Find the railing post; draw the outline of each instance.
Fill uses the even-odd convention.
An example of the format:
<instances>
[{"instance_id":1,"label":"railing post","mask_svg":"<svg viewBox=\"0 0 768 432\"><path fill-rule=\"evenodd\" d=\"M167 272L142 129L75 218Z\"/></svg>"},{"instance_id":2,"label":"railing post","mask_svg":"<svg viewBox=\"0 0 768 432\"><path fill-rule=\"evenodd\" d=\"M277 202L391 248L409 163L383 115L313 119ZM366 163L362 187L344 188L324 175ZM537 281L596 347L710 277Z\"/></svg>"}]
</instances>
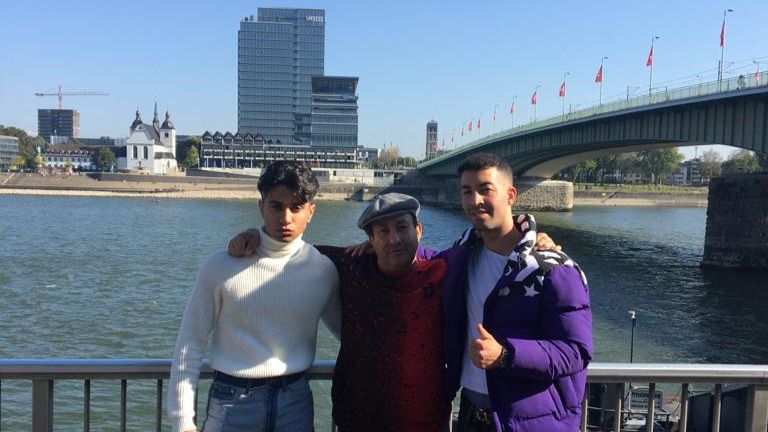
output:
<instances>
[{"instance_id":1,"label":"railing post","mask_svg":"<svg viewBox=\"0 0 768 432\"><path fill-rule=\"evenodd\" d=\"M768 385L750 385L747 390L745 426L745 432L765 432L768 428Z\"/></svg>"},{"instance_id":2,"label":"railing post","mask_svg":"<svg viewBox=\"0 0 768 432\"><path fill-rule=\"evenodd\" d=\"M682 386L680 405L679 428L679 432L687 432L688 412L689 385L689 384L685 382Z\"/></svg>"},{"instance_id":3,"label":"railing post","mask_svg":"<svg viewBox=\"0 0 768 432\"><path fill-rule=\"evenodd\" d=\"M646 418L646 431L653 431L653 427L655 411L655 405L656 383L649 383L648 394L648 406Z\"/></svg>"},{"instance_id":4,"label":"railing post","mask_svg":"<svg viewBox=\"0 0 768 432\"><path fill-rule=\"evenodd\" d=\"M582 403L582 412L580 428L580 432L587 432L589 408L588 404L589 400L589 385L587 385L585 389L584 397Z\"/></svg>"},{"instance_id":5,"label":"railing post","mask_svg":"<svg viewBox=\"0 0 768 432\"><path fill-rule=\"evenodd\" d=\"M622 411L622 406L624 395L624 383L616 384L616 398L615 403L614 426L614 432L620 432L623 418Z\"/></svg>"},{"instance_id":6,"label":"railing post","mask_svg":"<svg viewBox=\"0 0 768 432\"><path fill-rule=\"evenodd\" d=\"M53 402L54 380L32 380L32 432L53 432Z\"/></svg>"},{"instance_id":7,"label":"railing post","mask_svg":"<svg viewBox=\"0 0 768 432\"><path fill-rule=\"evenodd\" d=\"M712 410L712 419L711 432L719 432L721 414L722 392L722 384L716 384L714 390Z\"/></svg>"}]
</instances>

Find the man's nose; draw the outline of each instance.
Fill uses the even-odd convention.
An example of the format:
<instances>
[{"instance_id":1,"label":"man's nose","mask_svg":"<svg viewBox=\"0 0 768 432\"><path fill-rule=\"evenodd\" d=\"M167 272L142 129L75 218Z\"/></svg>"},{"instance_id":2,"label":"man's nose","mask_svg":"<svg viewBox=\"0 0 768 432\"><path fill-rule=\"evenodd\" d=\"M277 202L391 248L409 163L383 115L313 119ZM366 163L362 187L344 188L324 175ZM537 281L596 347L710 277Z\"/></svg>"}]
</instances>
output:
<instances>
[{"instance_id":1,"label":"man's nose","mask_svg":"<svg viewBox=\"0 0 768 432\"><path fill-rule=\"evenodd\" d=\"M397 233L396 229L395 231L391 232L388 237L388 242L391 244L395 245L400 243L401 241L401 236Z\"/></svg>"},{"instance_id":2,"label":"man's nose","mask_svg":"<svg viewBox=\"0 0 768 432\"><path fill-rule=\"evenodd\" d=\"M279 219L280 217L280 222L285 225L286 224L290 223L292 219L291 216L291 210L286 208L280 212Z\"/></svg>"}]
</instances>

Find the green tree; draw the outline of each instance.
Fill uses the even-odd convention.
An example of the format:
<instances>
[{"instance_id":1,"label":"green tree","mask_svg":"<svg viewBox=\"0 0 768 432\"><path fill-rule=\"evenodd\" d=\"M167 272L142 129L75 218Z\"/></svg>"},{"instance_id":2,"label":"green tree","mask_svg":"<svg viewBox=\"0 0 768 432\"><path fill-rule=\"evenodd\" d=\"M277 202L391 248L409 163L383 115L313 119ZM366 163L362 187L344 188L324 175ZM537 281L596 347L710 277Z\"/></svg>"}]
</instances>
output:
<instances>
[{"instance_id":1,"label":"green tree","mask_svg":"<svg viewBox=\"0 0 768 432\"><path fill-rule=\"evenodd\" d=\"M191 148L195 147L198 154L198 161L199 159L199 153L201 146L201 137L199 136L191 135L185 140L181 142L177 142L177 147L176 156L177 162L180 166L187 167L192 165L186 165L187 155ZM195 165L198 163L197 161Z\"/></svg>"},{"instance_id":2,"label":"green tree","mask_svg":"<svg viewBox=\"0 0 768 432\"><path fill-rule=\"evenodd\" d=\"M198 151L196 146L191 146L188 150L182 165L185 168L196 167L199 163L199 156Z\"/></svg>"},{"instance_id":3,"label":"green tree","mask_svg":"<svg viewBox=\"0 0 768 432\"><path fill-rule=\"evenodd\" d=\"M47 149L47 145L43 138L38 136L34 137L29 136L24 130L11 126L6 126L0 125L0 135L17 137L19 140L19 152L26 162L23 165L27 168L36 168L35 157L38 153L38 147L42 153Z\"/></svg>"},{"instance_id":4,"label":"green tree","mask_svg":"<svg viewBox=\"0 0 768 432\"><path fill-rule=\"evenodd\" d=\"M743 174L757 172L761 171L761 167L758 159L753 152L744 149L740 149L731 153L727 161L723 162L722 167L722 174L726 175Z\"/></svg>"},{"instance_id":5,"label":"green tree","mask_svg":"<svg viewBox=\"0 0 768 432\"><path fill-rule=\"evenodd\" d=\"M717 152L713 150L706 150L699 159L698 168L702 178L709 178L709 179L720 176L722 171L722 156Z\"/></svg>"},{"instance_id":6,"label":"green tree","mask_svg":"<svg viewBox=\"0 0 768 432\"><path fill-rule=\"evenodd\" d=\"M98 171L109 171L116 163L116 159L115 155L112 150L104 146L100 146L96 152L93 156L93 161L95 166Z\"/></svg>"},{"instance_id":7,"label":"green tree","mask_svg":"<svg viewBox=\"0 0 768 432\"><path fill-rule=\"evenodd\" d=\"M648 177L654 179L656 184L661 184L665 176L677 170L684 157L677 148L661 148L639 152L640 162L640 166L644 174Z\"/></svg>"},{"instance_id":8,"label":"green tree","mask_svg":"<svg viewBox=\"0 0 768 432\"><path fill-rule=\"evenodd\" d=\"M13 159L12 165L16 167L17 170L26 166L26 159L22 156L20 155Z\"/></svg>"}]
</instances>

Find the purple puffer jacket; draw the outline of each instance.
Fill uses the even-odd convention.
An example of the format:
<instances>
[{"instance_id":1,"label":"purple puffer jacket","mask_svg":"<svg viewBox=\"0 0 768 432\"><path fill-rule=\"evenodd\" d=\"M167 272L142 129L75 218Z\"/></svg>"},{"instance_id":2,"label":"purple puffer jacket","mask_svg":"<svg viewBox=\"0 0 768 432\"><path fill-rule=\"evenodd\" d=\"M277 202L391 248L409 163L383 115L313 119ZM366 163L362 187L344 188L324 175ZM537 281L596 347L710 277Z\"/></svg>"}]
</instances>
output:
<instances>
[{"instance_id":1,"label":"purple puffer jacket","mask_svg":"<svg viewBox=\"0 0 768 432\"><path fill-rule=\"evenodd\" d=\"M486 376L497 431L513 432L524 431L576 431L579 427L582 400L585 393L587 366L592 357L592 331L590 303L586 279L577 265L562 252L533 252L536 235L535 222L532 216L521 215L516 218L516 226L525 235L511 255L502 276L485 302L483 325L510 353L508 368L486 370ZM447 260L449 269L445 284L444 306L446 315L445 345L447 370L445 384L446 395L452 400L459 388L463 355L467 345L467 329L466 294L468 287L467 267L474 248L482 247L482 240L470 227L451 248L440 253L439 257Z\"/></svg>"}]
</instances>

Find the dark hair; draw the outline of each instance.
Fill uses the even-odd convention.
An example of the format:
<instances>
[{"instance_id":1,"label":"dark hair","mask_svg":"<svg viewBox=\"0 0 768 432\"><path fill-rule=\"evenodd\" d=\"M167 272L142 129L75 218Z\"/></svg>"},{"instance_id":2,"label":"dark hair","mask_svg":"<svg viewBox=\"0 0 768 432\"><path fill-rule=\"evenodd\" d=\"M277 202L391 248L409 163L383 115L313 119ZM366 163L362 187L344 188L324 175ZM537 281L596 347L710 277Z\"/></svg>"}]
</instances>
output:
<instances>
[{"instance_id":1,"label":"dark hair","mask_svg":"<svg viewBox=\"0 0 768 432\"><path fill-rule=\"evenodd\" d=\"M378 220L375 220L365 226L364 230L368 237L372 237L373 235L373 224ZM412 213L409 212L408 214L411 215L414 227L418 226L418 221L416 216Z\"/></svg>"},{"instance_id":2,"label":"dark hair","mask_svg":"<svg viewBox=\"0 0 768 432\"><path fill-rule=\"evenodd\" d=\"M512 183L513 177L513 172L511 166L502 159L494 154L486 153L480 153L468 157L460 164L457 170L457 174L460 176L466 171L478 171L491 168L495 168L499 171L507 175Z\"/></svg>"},{"instance_id":3,"label":"dark hair","mask_svg":"<svg viewBox=\"0 0 768 432\"><path fill-rule=\"evenodd\" d=\"M319 188L318 182L310 168L292 161L275 161L267 166L262 172L258 182L258 190L264 200L271 190L278 186L284 186L296 192L300 198L302 204L311 201L315 196Z\"/></svg>"}]
</instances>

